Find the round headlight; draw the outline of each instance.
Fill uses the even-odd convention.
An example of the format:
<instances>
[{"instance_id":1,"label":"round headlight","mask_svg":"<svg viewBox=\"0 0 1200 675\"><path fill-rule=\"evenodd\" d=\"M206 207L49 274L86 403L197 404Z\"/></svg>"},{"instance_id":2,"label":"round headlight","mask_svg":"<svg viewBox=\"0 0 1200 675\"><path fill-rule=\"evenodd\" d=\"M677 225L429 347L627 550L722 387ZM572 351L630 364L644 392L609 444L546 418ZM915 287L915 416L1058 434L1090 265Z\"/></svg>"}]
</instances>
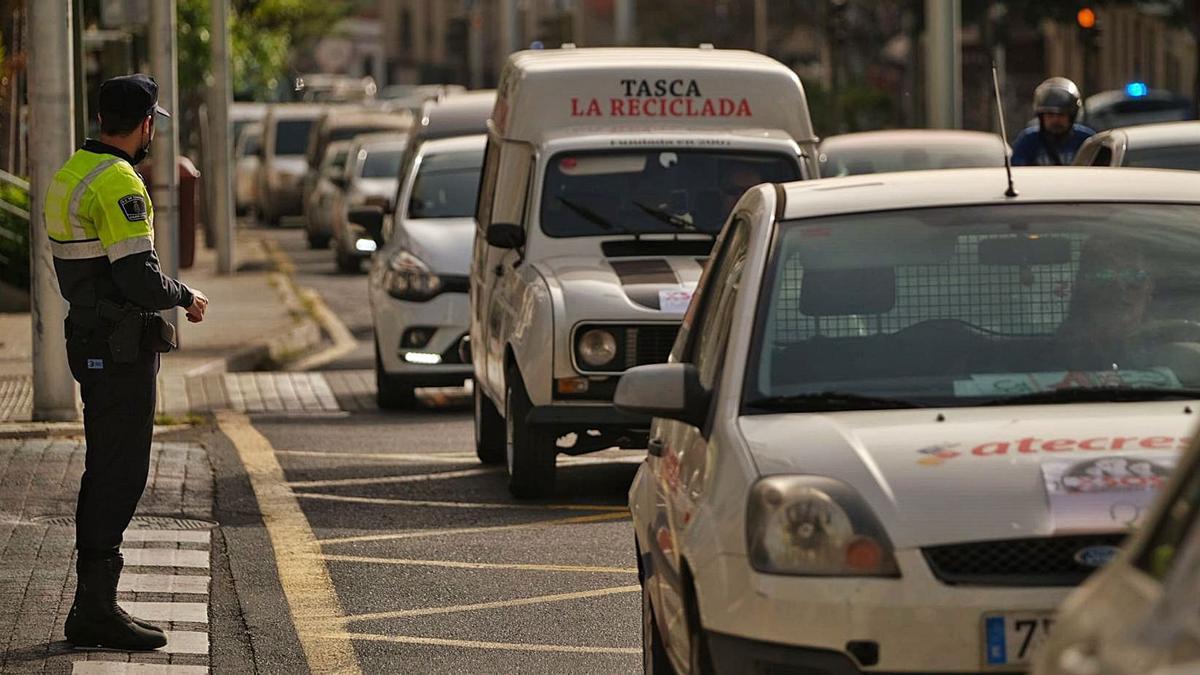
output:
<instances>
[{"instance_id":1,"label":"round headlight","mask_svg":"<svg viewBox=\"0 0 1200 675\"><path fill-rule=\"evenodd\" d=\"M577 347L580 359L588 366L597 367L603 366L609 363L615 358L617 351L617 340L611 332L601 329L590 329L580 337Z\"/></svg>"}]
</instances>

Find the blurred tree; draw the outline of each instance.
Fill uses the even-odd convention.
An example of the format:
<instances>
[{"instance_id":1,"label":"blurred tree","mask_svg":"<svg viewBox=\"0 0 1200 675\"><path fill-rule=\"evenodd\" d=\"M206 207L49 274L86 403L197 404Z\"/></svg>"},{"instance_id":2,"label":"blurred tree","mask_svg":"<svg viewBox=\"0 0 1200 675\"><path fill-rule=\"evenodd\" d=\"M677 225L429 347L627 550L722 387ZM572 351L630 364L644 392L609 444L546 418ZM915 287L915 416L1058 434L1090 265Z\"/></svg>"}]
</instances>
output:
<instances>
[{"instance_id":1,"label":"blurred tree","mask_svg":"<svg viewBox=\"0 0 1200 675\"><path fill-rule=\"evenodd\" d=\"M357 9L363 0L232 0L230 23L231 47L231 68L233 72L235 99L266 100L272 98L282 78L287 77L293 49L308 47L321 37L330 34L337 23ZM210 0L178 0L179 92L202 98L210 61Z\"/></svg>"}]
</instances>

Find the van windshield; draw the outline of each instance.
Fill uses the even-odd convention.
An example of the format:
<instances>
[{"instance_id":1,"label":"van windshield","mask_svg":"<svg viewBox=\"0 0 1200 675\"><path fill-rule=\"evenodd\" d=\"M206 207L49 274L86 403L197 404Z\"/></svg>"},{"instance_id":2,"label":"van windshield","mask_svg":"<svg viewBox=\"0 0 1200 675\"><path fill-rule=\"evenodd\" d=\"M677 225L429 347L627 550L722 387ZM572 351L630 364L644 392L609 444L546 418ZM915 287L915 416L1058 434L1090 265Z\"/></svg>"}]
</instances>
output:
<instances>
[{"instance_id":1,"label":"van windshield","mask_svg":"<svg viewBox=\"0 0 1200 675\"><path fill-rule=\"evenodd\" d=\"M796 159L787 156L761 153L653 149L647 150L560 153L551 159L546 170L541 202L541 224L545 233L553 237L595 236L599 235L694 232L713 233L719 231L735 203L748 188L761 183L793 181L800 177Z\"/></svg>"},{"instance_id":2,"label":"van windshield","mask_svg":"<svg viewBox=\"0 0 1200 675\"><path fill-rule=\"evenodd\" d=\"M460 152L452 152L427 156L421 159L417 175L414 180L407 213L409 218L415 219L438 218L466 218L474 216L483 158L483 149Z\"/></svg>"},{"instance_id":3,"label":"van windshield","mask_svg":"<svg viewBox=\"0 0 1200 675\"><path fill-rule=\"evenodd\" d=\"M276 129L275 150L275 155L304 155L307 150L310 132L314 120L300 119L278 121Z\"/></svg>"},{"instance_id":4,"label":"van windshield","mask_svg":"<svg viewBox=\"0 0 1200 675\"><path fill-rule=\"evenodd\" d=\"M755 412L991 404L1148 400L1166 397L1196 397L1200 386L1200 272L1194 262L1200 255L1200 208L1180 205L1073 203L906 210L809 219L782 224L758 309L754 354L747 368L746 409Z\"/></svg>"}]
</instances>

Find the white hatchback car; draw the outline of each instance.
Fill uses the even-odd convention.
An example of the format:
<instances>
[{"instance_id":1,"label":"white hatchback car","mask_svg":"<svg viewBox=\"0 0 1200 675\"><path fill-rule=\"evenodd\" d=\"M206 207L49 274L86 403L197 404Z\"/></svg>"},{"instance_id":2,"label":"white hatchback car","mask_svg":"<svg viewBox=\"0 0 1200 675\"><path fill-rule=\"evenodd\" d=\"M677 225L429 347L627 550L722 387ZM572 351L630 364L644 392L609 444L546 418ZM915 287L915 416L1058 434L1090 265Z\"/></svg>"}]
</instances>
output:
<instances>
[{"instance_id":1,"label":"white hatchback car","mask_svg":"<svg viewBox=\"0 0 1200 675\"><path fill-rule=\"evenodd\" d=\"M1068 168L1015 169L1016 197L1007 197L1004 169L971 169L872 175L752 188L734 208L690 306L669 362L627 370L614 397L619 409L654 416L648 455L629 491L643 591L645 654L648 671L743 673L978 672L1024 670L1068 591L1111 556L1193 434L1200 390L1200 180L1188 172Z\"/></svg>"},{"instance_id":2,"label":"white hatchback car","mask_svg":"<svg viewBox=\"0 0 1200 675\"><path fill-rule=\"evenodd\" d=\"M369 277L369 294L375 331L377 399L381 408L401 408L413 405L415 387L462 385L472 375L472 366L459 358L459 346L469 327L469 274L475 225L473 217L486 136L474 135L425 141L420 146L412 168L400 186L389 231L383 231L384 247L373 257Z\"/></svg>"}]
</instances>

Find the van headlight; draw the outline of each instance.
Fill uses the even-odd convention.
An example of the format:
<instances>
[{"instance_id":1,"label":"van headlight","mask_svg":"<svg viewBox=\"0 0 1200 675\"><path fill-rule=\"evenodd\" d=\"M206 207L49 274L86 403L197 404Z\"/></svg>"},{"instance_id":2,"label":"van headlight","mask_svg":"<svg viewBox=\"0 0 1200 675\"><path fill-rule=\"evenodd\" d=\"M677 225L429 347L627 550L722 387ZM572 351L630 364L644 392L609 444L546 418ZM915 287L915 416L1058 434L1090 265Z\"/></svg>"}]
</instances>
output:
<instances>
[{"instance_id":1,"label":"van headlight","mask_svg":"<svg viewBox=\"0 0 1200 675\"><path fill-rule=\"evenodd\" d=\"M611 331L601 328L592 328L582 333L577 341L576 347L579 358L586 365L595 368L602 367L610 363L615 359L618 349L616 337Z\"/></svg>"},{"instance_id":2,"label":"van headlight","mask_svg":"<svg viewBox=\"0 0 1200 675\"><path fill-rule=\"evenodd\" d=\"M747 542L751 564L757 570L764 573L812 576L900 576L891 545L881 525L866 503L849 485L833 479L814 476L771 476L760 480L751 488L747 512Z\"/></svg>"},{"instance_id":3,"label":"van headlight","mask_svg":"<svg viewBox=\"0 0 1200 675\"><path fill-rule=\"evenodd\" d=\"M424 262L407 251L400 251L390 259L382 277L382 285L388 294L398 299L412 301L426 301L441 293L442 283L440 277L432 273Z\"/></svg>"}]
</instances>

